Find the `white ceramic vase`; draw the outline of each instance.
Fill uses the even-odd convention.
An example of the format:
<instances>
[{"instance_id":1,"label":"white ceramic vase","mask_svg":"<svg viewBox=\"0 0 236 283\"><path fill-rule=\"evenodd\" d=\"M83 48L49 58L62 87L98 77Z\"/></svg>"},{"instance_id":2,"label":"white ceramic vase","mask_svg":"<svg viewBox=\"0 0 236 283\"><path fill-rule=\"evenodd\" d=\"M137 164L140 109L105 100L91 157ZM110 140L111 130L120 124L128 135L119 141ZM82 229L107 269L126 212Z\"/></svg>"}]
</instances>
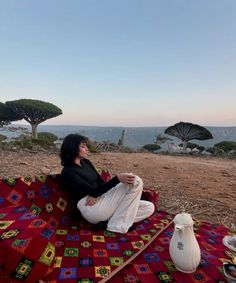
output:
<instances>
[{"instance_id":1,"label":"white ceramic vase","mask_svg":"<svg viewBox=\"0 0 236 283\"><path fill-rule=\"evenodd\" d=\"M179 271L186 273L193 273L196 269L200 262L201 258L200 250L199 245L194 234L193 227L193 221L191 215L187 213L183 212L176 215L174 219L174 225L175 223L174 231L173 235L171 239L169 248L170 256L174 264Z\"/></svg>"}]
</instances>

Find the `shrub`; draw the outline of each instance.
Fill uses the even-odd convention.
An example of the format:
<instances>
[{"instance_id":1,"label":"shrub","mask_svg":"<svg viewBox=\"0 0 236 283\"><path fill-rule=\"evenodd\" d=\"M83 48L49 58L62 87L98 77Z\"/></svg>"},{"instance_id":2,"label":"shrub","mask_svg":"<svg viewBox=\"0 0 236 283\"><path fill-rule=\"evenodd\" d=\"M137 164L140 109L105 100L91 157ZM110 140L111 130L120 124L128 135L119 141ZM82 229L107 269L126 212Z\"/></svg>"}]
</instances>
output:
<instances>
[{"instance_id":1,"label":"shrub","mask_svg":"<svg viewBox=\"0 0 236 283\"><path fill-rule=\"evenodd\" d=\"M126 146L123 146L120 151L126 153L132 153L135 151L131 148Z\"/></svg>"},{"instance_id":2,"label":"shrub","mask_svg":"<svg viewBox=\"0 0 236 283\"><path fill-rule=\"evenodd\" d=\"M88 145L89 152L94 153L98 153L99 151L98 147L97 147L96 143L89 140L87 142L87 147Z\"/></svg>"},{"instance_id":3,"label":"shrub","mask_svg":"<svg viewBox=\"0 0 236 283\"><path fill-rule=\"evenodd\" d=\"M147 144L143 146L143 148L151 152L153 152L159 150L161 147L159 145L155 144Z\"/></svg>"},{"instance_id":4,"label":"shrub","mask_svg":"<svg viewBox=\"0 0 236 283\"><path fill-rule=\"evenodd\" d=\"M214 149L217 151L222 151L227 153L233 150L236 150L236 142L234 141L223 141L221 142L220 142L214 145Z\"/></svg>"},{"instance_id":5,"label":"shrub","mask_svg":"<svg viewBox=\"0 0 236 283\"><path fill-rule=\"evenodd\" d=\"M212 154L216 153L214 152L214 148L212 147L210 147L206 149L206 152L208 152Z\"/></svg>"},{"instance_id":6,"label":"shrub","mask_svg":"<svg viewBox=\"0 0 236 283\"><path fill-rule=\"evenodd\" d=\"M6 140L7 138L7 136L0 134L0 142Z\"/></svg>"},{"instance_id":7,"label":"shrub","mask_svg":"<svg viewBox=\"0 0 236 283\"><path fill-rule=\"evenodd\" d=\"M46 146L47 143L47 145L51 145L55 142L54 141L58 140L58 138L55 134L48 132L39 132L38 135L38 140L40 140L39 145L41 142L42 144L44 140Z\"/></svg>"},{"instance_id":8,"label":"shrub","mask_svg":"<svg viewBox=\"0 0 236 283\"><path fill-rule=\"evenodd\" d=\"M15 140L10 142L9 144L10 148L12 146L20 147L21 148L25 148L32 149L32 143L31 138L27 137L19 137L21 138L16 138Z\"/></svg>"},{"instance_id":9,"label":"shrub","mask_svg":"<svg viewBox=\"0 0 236 283\"><path fill-rule=\"evenodd\" d=\"M49 147L54 146L54 141L58 140L57 136L51 133L46 132L42 132L38 134L39 138L37 139L32 139L31 137L27 136L21 136L17 138L12 142L9 144L15 146L19 146L20 148L24 148L33 149L38 146L43 148L48 149Z\"/></svg>"}]
</instances>

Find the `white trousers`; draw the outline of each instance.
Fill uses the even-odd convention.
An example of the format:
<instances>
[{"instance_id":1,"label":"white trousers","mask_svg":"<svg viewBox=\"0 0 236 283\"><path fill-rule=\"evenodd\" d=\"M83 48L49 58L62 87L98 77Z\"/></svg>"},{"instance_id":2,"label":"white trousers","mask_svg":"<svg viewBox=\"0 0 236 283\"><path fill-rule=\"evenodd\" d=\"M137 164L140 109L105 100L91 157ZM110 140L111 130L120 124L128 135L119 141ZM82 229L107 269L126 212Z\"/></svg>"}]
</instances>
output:
<instances>
[{"instance_id":1,"label":"white trousers","mask_svg":"<svg viewBox=\"0 0 236 283\"><path fill-rule=\"evenodd\" d=\"M153 203L148 201L140 200L142 192L143 187L143 183L141 179L136 175L135 177L134 185L129 186L122 183L120 183L110 190L104 194L99 197L94 205L90 206L86 205L87 196L83 198L78 202L77 207L80 211L83 217L90 223L95 224L101 221L108 220L107 230L122 233L126 233L133 223L141 221L153 214L155 209Z\"/></svg>"}]
</instances>

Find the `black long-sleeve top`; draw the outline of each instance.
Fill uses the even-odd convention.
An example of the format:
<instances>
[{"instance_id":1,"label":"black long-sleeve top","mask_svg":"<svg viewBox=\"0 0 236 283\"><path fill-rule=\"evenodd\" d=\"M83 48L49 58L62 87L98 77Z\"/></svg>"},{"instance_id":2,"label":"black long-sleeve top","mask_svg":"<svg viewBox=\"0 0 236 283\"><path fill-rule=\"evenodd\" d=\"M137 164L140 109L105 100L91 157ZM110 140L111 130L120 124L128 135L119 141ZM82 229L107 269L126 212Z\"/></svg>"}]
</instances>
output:
<instances>
[{"instance_id":1,"label":"black long-sleeve top","mask_svg":"<svg viewBox=\"0 0 236 283\"><path fill-rule=\"evenodd\" d=\"M119 183L119 180L117 176L113 177L110 181L106 182L102 179L100 175L96 170L92 163L87 159L82 159L79 165L75 164L70 166L65 166L61 173L62 181L66 189L69 193L72 201L75 205L81 199L87 195L94 197L98 197L108 191Z\"/></svg>"}]
</instances>

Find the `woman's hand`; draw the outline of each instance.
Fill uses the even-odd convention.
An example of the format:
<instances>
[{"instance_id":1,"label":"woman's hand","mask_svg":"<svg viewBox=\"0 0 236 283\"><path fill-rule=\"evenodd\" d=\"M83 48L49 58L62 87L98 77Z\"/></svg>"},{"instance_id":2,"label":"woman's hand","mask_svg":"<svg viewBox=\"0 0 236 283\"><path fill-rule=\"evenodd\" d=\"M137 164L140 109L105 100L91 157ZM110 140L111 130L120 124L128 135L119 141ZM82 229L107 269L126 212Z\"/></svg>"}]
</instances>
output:
<instances>
[{"instance_id":1,"label":"woman's hand","mask_svg":"<svg viewBox=\"0 0 236 283\"><path fill-rule=\"evenodd\" d=\"M90 196L88 196L86 200L86 206L91 206L95 204L97 200L98 199Z\"/></svg>"},{"instance_id":2,"label":"woman's hand","mask_svg":"<svg viewBox=\"0 0 236 283\"><path fill-rule=\"evenodd\" d=\"M125 184L132 185L134 184L135 176L131 173L120 173L122 174L118 174L117 176L120 182Z\"/></svg>"}]
</instances>

